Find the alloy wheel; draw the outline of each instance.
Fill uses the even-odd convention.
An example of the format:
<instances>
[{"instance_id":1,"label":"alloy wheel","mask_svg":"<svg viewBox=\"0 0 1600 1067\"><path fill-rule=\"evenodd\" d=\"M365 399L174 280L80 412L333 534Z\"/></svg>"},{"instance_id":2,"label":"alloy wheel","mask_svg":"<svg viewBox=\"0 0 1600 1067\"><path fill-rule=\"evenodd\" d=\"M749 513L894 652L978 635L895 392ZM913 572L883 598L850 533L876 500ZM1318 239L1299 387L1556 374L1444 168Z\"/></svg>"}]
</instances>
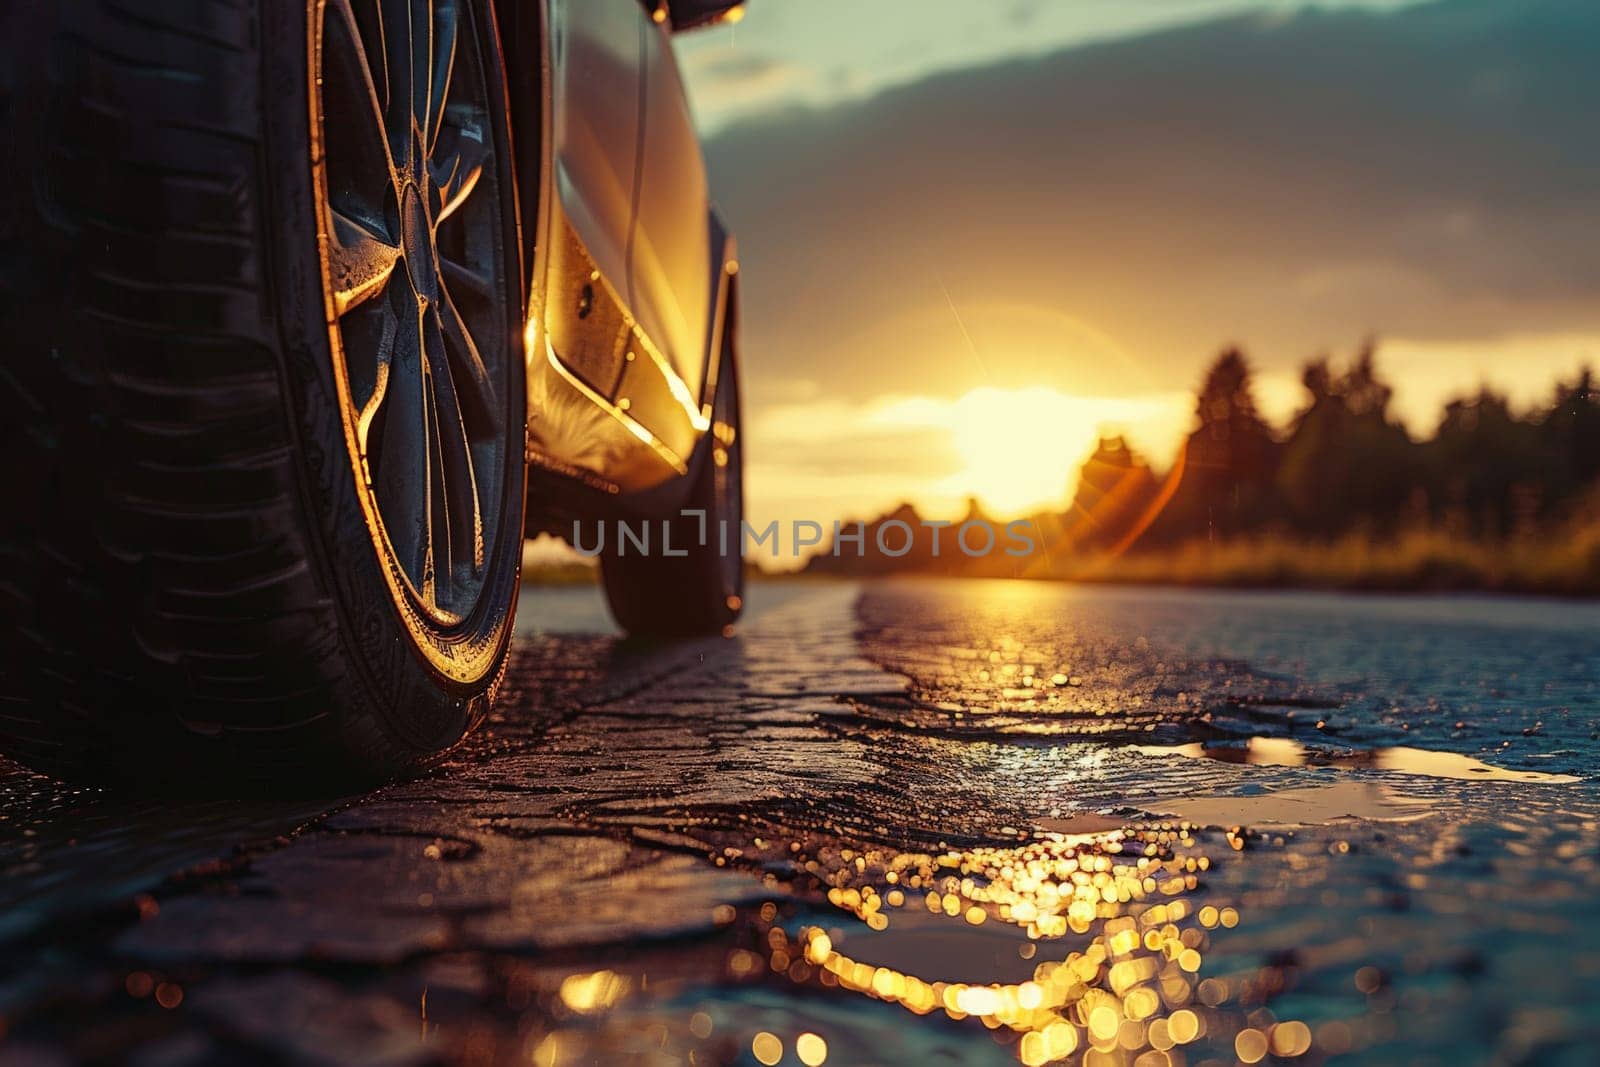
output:
<instances>
[{"instance_id":1,"label":"alloy wheel","mask_svg":"<svg viewBox=\"0 0 1600 1067\"><path fill-rule=\"evenodd\" d=\"M493 547L508 519L502 515L511 450L511 343L521 310L505 233L512 191L503 166L503 102L491 98L492 33L470 4L454 0L325 0L317 26L316 69L319 239L332 323L330 333L356 476L380 553L404 579L399 585L414 606L439 624L457 623L473 610L485 585Z\"/></svg>"}]
</instances>

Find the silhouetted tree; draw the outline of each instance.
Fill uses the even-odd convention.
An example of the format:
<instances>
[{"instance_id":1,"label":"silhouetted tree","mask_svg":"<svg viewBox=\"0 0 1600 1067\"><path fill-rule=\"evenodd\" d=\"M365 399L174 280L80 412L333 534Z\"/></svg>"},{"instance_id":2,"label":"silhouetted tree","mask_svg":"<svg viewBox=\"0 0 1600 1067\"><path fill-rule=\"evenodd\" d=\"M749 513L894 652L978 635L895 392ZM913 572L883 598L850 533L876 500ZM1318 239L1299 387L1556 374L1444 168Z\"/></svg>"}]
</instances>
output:
<instances>
[{"instance_id":1,"label":"silhouetted tree","mask_svg":"<svg viewBox=\"0 0 1600 1067\"><path fill-rule=\"evenodd\" d=\"M1308 404L1293 420L1275 477L1293 524L1300 532L1313 536L1334 536L1360 523L1380 532L1391 531L1412 508L1413 498L1421 486L1422 460L1404 428L1390 418L1388 409L1393 390L1377 375L1374 344L1368 341L1344 373L1337 373L1325 356L1309 363L1301 378L1310 396Z\"/></svg>"},{"instance_id":2,"label":"silhouetted tree","mask_svg":"<svg viewBox=\"0 0 1600 1067\"><path fill-rule=\"evenodd\" d=\"M1562 466L1560 495L1564 497L1583 492L1600 480L1600 390L1596 389L1592 368L1584 366L1570 385L1564 382L1557 384L1553 404L1543 421L1543 434L1560 457Z\"/></svg>"},{"instance_id":3,"label":"silhouetted tree","mask_svg":"<svg viewBox=\"0 0 1600 1067\"><path fill-rule=\"evenodd\" d=\"M1078 485L1068 515L1068 537L1074 548L1107 548L1123 540L1158 488L1158 483L1145 462L1130 448L1122 436L1107 436L1101 438L1095 451L1080 469Z\"/></svg>"},{"instance_id":4,"label":"silhouetted tree","mask_svg":"<svg viewBox=\"0 0 1600 1067\"><path fill-rule=\"evenodd\" d=\"M1219 355L1205 375L1196 403L1197 426L1185 441L1181 482L1165 511L1147 536L1148 540L1170 542L1201 536L1224 537L1252 530L1269 522L1281 510L1273 482L1279 448L1255 404L1249 362L1238 348L1228 348Z\"/></svg>"}]
</instances>

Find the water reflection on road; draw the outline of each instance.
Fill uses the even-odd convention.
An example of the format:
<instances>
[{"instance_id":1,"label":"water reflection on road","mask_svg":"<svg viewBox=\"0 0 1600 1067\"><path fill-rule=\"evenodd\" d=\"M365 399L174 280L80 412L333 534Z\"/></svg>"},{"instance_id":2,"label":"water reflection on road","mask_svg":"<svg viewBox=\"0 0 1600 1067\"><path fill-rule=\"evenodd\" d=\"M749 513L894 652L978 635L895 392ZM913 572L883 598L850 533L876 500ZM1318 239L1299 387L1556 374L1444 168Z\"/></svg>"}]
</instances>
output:
<instances>
[{"instance_id":1,"label":"water reflection on road","mask_svg":"<svg viewBox=\"0 0 1600 1067\"><path fill-rule=\"evenodd\" d=\"M1247 1062L1588 1062L1600 1032L1592 990L1600 979L1600 791L1596 791L1600 610L1585 605L1086 590L1044 585L924 582L870 586L794 583L759 588L738 638L650 649L619 641L590 590L529 591L507 699L491 728L437 777L380 791L208 874L150 886L150 906L124 925L61 938L49 959L26 947L0 988L13 1051L104 1050L345 1062L976 1063L1190 1064ZM70 811L55 820L57 844L31 855L40 878L68 863ZM181 1005L157 1004L158 988L180 990ZM107 869L75 860L80 881Z\"/></svg>"},{"instance_id":2,"label":"water reflection on road","mask_svg":"<svg viewBox=\"0 0 1600 1067\"><path fill-rule=\"evenodd\" d=\"M1402 774L1477 781L1516 781L1538 783L1573 783L1581 780L1579 776L1500 768L1459 753L1426 750L1407 746L1393 746L1370 749L1346 749L1324 750L1287 737L1250 737L1239 743L1195 743L1167 746L1138 746L1136 750L1145 755L1205 758L1240 764L1297 767L1311 766L1344 769L1371 769Z\"/></svg>"}]
</instances>

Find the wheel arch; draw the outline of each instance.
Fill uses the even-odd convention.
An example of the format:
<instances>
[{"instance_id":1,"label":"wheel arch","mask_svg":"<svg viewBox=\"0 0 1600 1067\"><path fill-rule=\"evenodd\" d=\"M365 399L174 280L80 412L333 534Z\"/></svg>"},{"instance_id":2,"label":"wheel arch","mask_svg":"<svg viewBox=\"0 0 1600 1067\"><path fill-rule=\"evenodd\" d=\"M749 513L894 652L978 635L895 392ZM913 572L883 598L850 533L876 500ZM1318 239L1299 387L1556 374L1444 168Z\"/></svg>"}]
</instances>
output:
<instances>
[{"instance_id":1,"label":"wheel arch","mask_svg":"<svg viewBox=\"0 0 1600 1067\"><path fill-rule=\"evenodd\" d=\"M709 405L714 398L719 368L725 350L731 347L737 361L738 288L738 265L736 239L714 206L708 206L707 215L712 268L714 275L711 291L711 331L704 357L705 363L702 369L702 405Z\"/></svg>"}]
</instances>

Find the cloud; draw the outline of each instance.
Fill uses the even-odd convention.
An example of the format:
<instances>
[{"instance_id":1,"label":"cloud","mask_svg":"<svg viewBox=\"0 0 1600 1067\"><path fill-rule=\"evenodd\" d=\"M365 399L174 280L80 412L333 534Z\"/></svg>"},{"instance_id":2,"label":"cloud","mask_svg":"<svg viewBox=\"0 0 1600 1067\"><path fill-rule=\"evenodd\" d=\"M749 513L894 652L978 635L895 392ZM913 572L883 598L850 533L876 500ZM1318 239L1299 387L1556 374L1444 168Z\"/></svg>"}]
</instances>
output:
<instances>
[{"instance_id":1,"label":"cloud","mask_svg":"<svg viewBox=\"0 0 1600 1067\"><path fill-rule=\"evenodd\" d=\"M712 100L736 100L744 109L760 110L769 103L791 97L815 79L814 73L803 66L774 57L746 50L719 49L687 52L682 59L683 72L695 85L697 94Z\"/></svg>"},{"instance_id":2,"label":"cloud","mask_svg":"<svg viewBox=\"0 0 1600 1067\"><path fill-rule=\"evenodd\" d=\"M1274 374L1329 346L1345 348L1372 331L1426 345L1478 343L1509 335L1600 333L1600 145L1593 105L1600 97L1600 5L1581 0L1457 0L1384 14L1353 10L1232 18L997 66L945 73L862 101L736 124L707 144L719 202L740 235L748 374L813 379L846 400L903 391L908 378L952 396L980 386L1047 385L1076 393L1116 394L1192 386L1204 359L1223 342L1240 341Z\"/></svg>"}]
</instances>

